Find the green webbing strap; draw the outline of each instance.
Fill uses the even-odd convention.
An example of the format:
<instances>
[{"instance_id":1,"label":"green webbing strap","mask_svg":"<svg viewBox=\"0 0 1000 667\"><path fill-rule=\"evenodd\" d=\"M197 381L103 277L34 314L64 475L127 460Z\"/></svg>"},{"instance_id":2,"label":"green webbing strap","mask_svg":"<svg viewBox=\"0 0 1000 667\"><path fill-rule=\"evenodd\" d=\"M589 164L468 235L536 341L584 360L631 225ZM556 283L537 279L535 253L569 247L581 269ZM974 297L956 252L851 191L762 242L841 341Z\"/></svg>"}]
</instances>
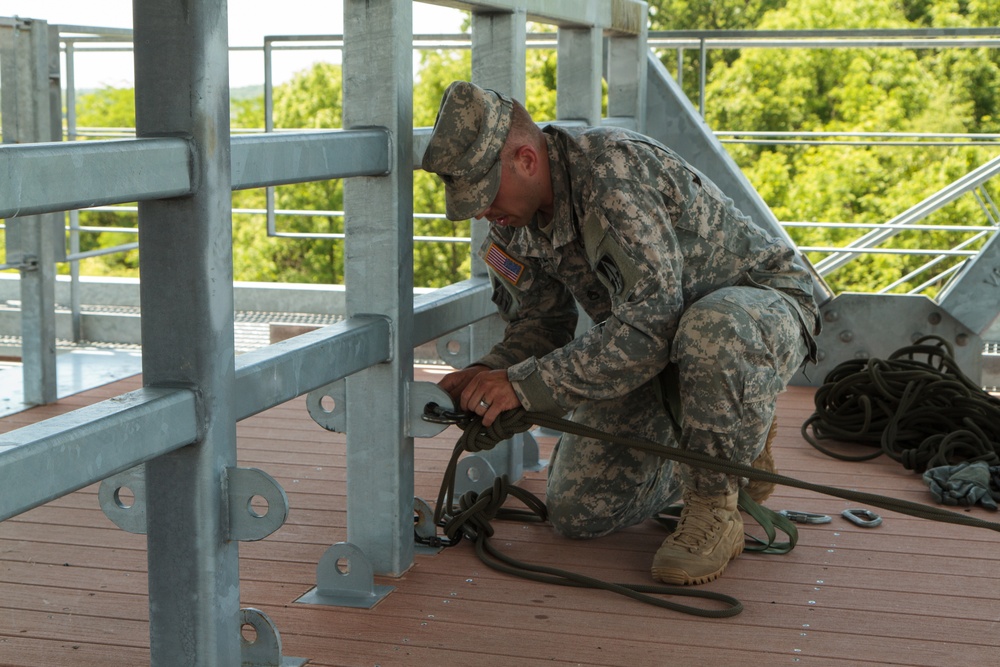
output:
<instances>
[{"instance_id":1,"label":"green webbing strap","mask_svg":"<svg viewBox=\"0 0 1000 667\"><path fill-rule=\"evenodd\" d=\"M749 496L745 489L741 488L739 492L739 506L759 524L765 532L767 540L761 540L753 536L746 536L754 543L745 545L744 550L766 554L784 554L789 552L796 546L798 539L798 529L789 519L766 507L760 505ZM775 542L777 529L783 531L788 537L788 542Z\"/></svg>"}]
</instances>

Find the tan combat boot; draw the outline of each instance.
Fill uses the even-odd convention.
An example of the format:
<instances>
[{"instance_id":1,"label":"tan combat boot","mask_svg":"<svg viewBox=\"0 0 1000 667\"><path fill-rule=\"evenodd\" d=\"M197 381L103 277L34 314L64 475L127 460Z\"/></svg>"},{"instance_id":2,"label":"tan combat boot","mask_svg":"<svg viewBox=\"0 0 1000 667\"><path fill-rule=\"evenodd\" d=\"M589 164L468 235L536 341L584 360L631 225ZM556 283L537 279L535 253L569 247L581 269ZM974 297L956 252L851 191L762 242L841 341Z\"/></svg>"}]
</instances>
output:
<instances>
[{"instance_id":1,"label":"tan combat boot","mask_svg":"<svg viewBox=\"0 0 1000 667\"><path fill-rule=\"evenodd\" d=\"M705 496L692 491L684 491L684 502L677 528L662 544L654 557L652 568L653 578L671 585L689 585L707 583L721 576L730 561L742 552L744 544L743 521L738 509L736 492L727 495Z\"/></svg>"},{"instance_id":2,"label":"tan combat boot","mask_svg":"<svg viewBox=\"0 0 1000 667\"><path fill-rule=\"evenodd\" d=\"M768 432L764 448L752 464L753 468L770 472L776 472L772 449L772 442L777 431L777 417L775 416ZM759 504L764 502L773 492L775 483L756 480L749 480L746 490L750 497Z\"/></svg>"}]
</instances>

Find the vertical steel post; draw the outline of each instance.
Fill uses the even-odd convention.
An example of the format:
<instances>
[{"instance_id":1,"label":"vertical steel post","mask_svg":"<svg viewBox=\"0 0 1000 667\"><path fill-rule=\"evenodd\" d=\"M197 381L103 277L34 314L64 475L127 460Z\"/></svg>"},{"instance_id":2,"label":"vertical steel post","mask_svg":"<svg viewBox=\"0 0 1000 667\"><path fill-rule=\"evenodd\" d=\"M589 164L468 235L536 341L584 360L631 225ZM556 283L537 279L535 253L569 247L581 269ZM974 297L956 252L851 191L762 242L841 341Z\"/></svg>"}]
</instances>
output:
<instances>
[{"instance_id":1,"label":"vertical steel post","mask_svg":"<svg viewBox=\"0 0 1000 667\"><path fill-rule=\"evenodd\" d=\"M648 43L648 23L643 20L639 34L632 35L611 35L608 39L608 69L607 73L608 95L608 116L618 118L634 118L634 130L645 133L645 108L647 77Z\"/></svg>"},{"instance_id":2,"label":"vertical steel post","mask_svg":"<svg viewBox=\"0 0 1000 667\"><path fill-rule=\"evenodd\" d=\"M600 125L602 94L601 79L603 59L603 39L601 27L579 28L560 27L558 31L557 67L557 115L560 120L581 120L592 126Z\"/></svg>"},{"instance_id":3,"label":"vertical steel post","mask_svg":"<svg viewBox=\"0 0 1000 667\"><path fill-rule=\"evenodd\" d=\"M61 255L63 216L59 214L46 214L7 220L7 263L18 265L20 269L23 399L27 404L45 404L57 400L55 300L55 263ZM59 102L58 47L57 41L54 73L48 24L44 21L28 19L15 21L14 26L0 31L0 65L2 69L3 143L29 143L61 140L61 104L53 110L53 100Z\"/></svg>"},{"instance_id":4,"label":"vertical steel post","mask_svg":"<svg viewBox=\"0 0 1000 667\"><path fill-rule=\"evenodd\" d=\"M473 12L471 26L472 53L471 58L473 82L480 86L501 91L524 103L526 88L526 13L523 8L510 12ZM473 221L471 232L471 248L472 254L471 273L472 277L487 277L487 267L477 252L485 240L489 223ZM473 360L485 353L495 341L483 335L483 325L473 325L473 335L471 339L475 347L471 350Z\"/></svg>"},{"instance_id":5,"label":"vertical steel post","mask_svg":"<svg viewBox=\"0 0 1000 667\"><path fill-rule=\"evenodd\" d=\"M225 666L241 664L238 543L228 538L228 508L224 482L226 468L236 465L234 324L233 316L227 0L133 0L137 135L142 138L168 136L187 137L193 149L192 172L196 190L191 196L139 203L143 362L144 385L190 387L198 396L199 439L192 445L149 462L146 471L151 660L154 666Z\"/></svg>"},{"instance_id":6,"label":"vertical steel post","mask_svg":"<svg viewBox=\"0 0 1000 667\"><path fill-rule=\"evenodd\" d=\"M367 554L376 573L398 576L411 566L413 558L413 439L408 436L407 386L413 379L412 331L413 327L412 94L412 0L344 0L343 102L345 130L377 125L388 129L391 135L391 172L384 176L351 178L344 183L346 304L348 316L379 314L393 321L392 360L347 377L347 486L348 540Z\"/></svg>"},{"instance_id":7,"label":"vertical steel post","mask_svg":"<svg viewBox=\"0 0 1000 667\"><path fill-rule=\"evenodd\" d=\"M75 42L67 39L65 52L66 66L66 124L67 130L66 139L71 142L77 139L76 129L75 50ZM70 265L70 294L73 341L79 342L83 338L82 327L80 276L80 260L71 260ZM69 212L70 229L69 234L69 250L72 256L80 252L79 210L74 210Z\"/></svg>"},{"instance_id":8,"label":"vertical steel post","mask_svg":"<svg viewBox=\"0 0 1000 667\"><path fill-rule=\"evenodd\" d=\"M62 214L50 213L7 220L7 263L19 265L21 277L21 353L24 402L30 404L50 403L58 399L58 385L56 376L55 263L60 256L59 247L62 241ZM17 21L13 27L0 30L0 65L3 69L3 143L32 143L62 139L62 124L53 125L52 86L59 88L57 49L53 79L48 23L27 18Z\"/></svg>"}]
</instances>

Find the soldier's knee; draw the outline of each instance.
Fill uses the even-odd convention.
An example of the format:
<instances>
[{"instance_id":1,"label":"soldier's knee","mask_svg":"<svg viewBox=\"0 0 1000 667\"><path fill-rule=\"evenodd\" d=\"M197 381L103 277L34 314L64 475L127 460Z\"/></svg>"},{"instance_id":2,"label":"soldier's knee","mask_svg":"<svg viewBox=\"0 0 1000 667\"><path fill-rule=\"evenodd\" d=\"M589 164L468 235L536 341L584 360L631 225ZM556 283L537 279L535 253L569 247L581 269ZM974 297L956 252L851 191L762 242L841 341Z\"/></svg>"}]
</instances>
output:
<instances>
[{"instance_id":1,"label":"soldier's knee","mask_svg":"<svg viewBox=\"0 0 1000 667\"><path fill-rule=\"evenodd\" d=\"M585 506L576 500L547 497L548 520L556 532L565 537L575 539L588 539L608 534L615 529L609 525L608 517L601 517L588 510Z\"/></svg>"}]
</instances>

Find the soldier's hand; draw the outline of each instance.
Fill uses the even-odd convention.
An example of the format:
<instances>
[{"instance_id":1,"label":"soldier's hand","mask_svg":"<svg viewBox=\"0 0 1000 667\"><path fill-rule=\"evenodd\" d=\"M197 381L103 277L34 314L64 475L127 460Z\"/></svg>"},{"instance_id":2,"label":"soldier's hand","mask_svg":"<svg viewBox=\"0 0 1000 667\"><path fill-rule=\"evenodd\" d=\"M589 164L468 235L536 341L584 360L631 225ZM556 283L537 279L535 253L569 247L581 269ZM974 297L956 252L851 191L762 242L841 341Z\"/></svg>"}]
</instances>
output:
<instances>
[{"instance_id":1,"label":"soldier's hand","mask_svg":"<svg viewBox=\"0 0 1000 667\"><path fill-rule=\"evenodd\" d=\"M450 395L456 406L459 406L462 392L475 376L481 373L489 371L489 367L482 365L473 365L464 369L452 372L443 377L437 384L444 391Z\"/></svg>"},{"instance_id":2,"label":"soldier's hand","mask_svg":"<svg viewBox=\"0 0 1000 667\"><path fill-rule=\"evenodd\" d=\"M474 412L482 417L483 426L490 426L501 412L521 407L521 403L508 379L506 370L502 369L476 373L461 392L460 406L463 410Z\"/></svg>"}]
</instances>

